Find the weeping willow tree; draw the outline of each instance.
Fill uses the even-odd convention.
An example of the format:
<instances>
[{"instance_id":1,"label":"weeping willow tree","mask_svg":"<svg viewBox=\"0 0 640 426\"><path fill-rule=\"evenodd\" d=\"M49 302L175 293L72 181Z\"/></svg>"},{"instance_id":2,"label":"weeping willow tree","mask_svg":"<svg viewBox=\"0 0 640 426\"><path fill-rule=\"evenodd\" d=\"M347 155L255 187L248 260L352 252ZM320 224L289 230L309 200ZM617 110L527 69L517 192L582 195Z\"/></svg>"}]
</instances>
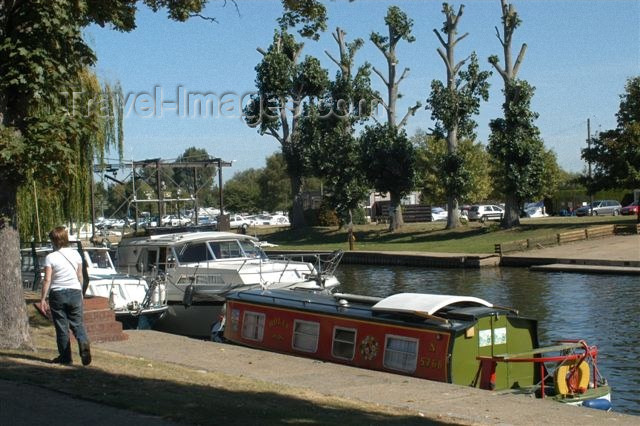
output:
<instances>
[{"instance_id":1,"label":"weeping willow tree","mask_svg":"<svg viewBox=\"0 0 640 426\"><path fill-rule=\"evenodd\" d=\"M121 160L124 141L122 91L119 83L112 85L105 83L101 85L93 71L86 68L79 73L76 86L61 94L67 101L65 114L69 124L75 131L67 133L66 142L68 149L65 167L65 178L54 182L40 179L38 174L28 171L26 180L18 189L18 212L20 236L22 241L45 239L47 230L63 223L76 223L90 221L90 203L93 163L104 164L104 154L115 148Z\"/></svg>"}]
</instances>

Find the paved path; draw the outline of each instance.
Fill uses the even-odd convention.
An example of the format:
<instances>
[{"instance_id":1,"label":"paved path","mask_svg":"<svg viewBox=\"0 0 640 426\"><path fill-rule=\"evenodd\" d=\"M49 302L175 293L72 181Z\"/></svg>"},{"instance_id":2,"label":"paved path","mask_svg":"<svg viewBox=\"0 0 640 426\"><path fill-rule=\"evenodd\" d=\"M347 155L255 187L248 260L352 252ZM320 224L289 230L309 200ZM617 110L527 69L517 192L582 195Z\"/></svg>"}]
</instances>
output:
<instances>
[{"instance_id":1,"label":"paved path","mask_svg":"<svg viewBox=\"0 0 640 426\"><path fill-rule=\"evenodd\" d=\"M586 240L565 244L502 255L502 264L508 266L551 265L539 269L543 270L569 272L592 273L625 274L640 275L640 235L615 235L615 236Z\"/></svg>"},{"instance_id":2,"label":"paved path","mask_svg":"<svg viewBox=\"0 0 640 426\"><path fill-rule=\"evenodd\" d=\"M50 425L81 425L102 426L125 425L148 426L170 426L176 424L165 420L92 402L82 400L57 392L38 387L11 381L0 380L0 422L5 425L35 426Z\"/></svg>"},{"instance_id":3,"label":"paved path","mask_svg":"<svg viewBox=\"0 0 640 426\"><path fill-rule=\"evenodd\" d=\"M582 260L588 259L600 261L604 263L608 261L622 262L627 261L633 261L640 262L640 235L616 235L614 236L585 240L559 245L510 254L506 254L505 257L511 257L524 256L559 259Z\"/></svg>"},{"instance_id":4,"label":"paved path","mask_svg":"<svg viewBox=\"0 0 640 426\"><path fill-rule=\"evenodd\" d=\"M179 364L195 369L240 376L291 388L306 389L342 398L405 409L431 420L468 424L570 424L593 425L611 424L622 425L637 425L640 420L636 417L568 406L559 403L512 396L501 396L477 389L428 381L399 375L373 371L263 351L232 345L203 341L151 331L128 331L129 339L125 341L96 344L97 348L152 360Z\"/></svg>"}]
</instances>

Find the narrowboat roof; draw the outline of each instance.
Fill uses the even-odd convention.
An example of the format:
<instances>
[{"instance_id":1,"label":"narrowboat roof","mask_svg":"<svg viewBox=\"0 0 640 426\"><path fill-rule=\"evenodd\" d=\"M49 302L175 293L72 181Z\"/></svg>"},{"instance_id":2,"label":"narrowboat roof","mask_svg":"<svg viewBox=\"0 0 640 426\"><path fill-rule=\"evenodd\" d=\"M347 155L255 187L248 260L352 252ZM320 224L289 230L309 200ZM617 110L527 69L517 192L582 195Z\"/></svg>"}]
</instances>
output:
<instances>
[{"instance_id":1,"label":"narrowboat roof","mask_svg":"<svg viewBox=\"0 0 640 426\"><path fill-rule=\"evenodd\" d=\"M471 297L416 294L412 293L403 293L384 298L378 298L344 294L329 295L302 290L263 290L257 289L235 292L228 295L226 299L286 309L297 309L320 314L342 316L364 320L387 322L418 327L454 330L464 330L476 322L478 318L498 313L502 315L513 315L509 309L494 307L490 302ZM418 306L401 306L401 301L406 299L423 300L429 304Z\"/></svg>"},{"instance_id":2,"label":"narrowboat roof","mask_svg":"<svg viewBox=\"0 0 640 426\"><path fill-rule=\"evenodd\" d=\"M399 293L385 298L371 307L375 311L404 312L407 313L425 313L429 315L434 315L440 310L449 306L461 305L470 306L483 306L491 308L493 305L485 300L474 297L413 293Z\"/></svg>"}]
</instances>

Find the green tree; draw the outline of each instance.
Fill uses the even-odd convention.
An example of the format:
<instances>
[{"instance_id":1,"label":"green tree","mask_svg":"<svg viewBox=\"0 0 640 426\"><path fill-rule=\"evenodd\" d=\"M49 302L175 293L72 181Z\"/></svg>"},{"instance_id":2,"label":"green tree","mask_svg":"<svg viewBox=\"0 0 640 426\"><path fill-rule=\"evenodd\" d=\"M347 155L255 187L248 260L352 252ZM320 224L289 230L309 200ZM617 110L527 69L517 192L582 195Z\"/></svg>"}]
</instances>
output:
<instances>
[{"instance_id":1,"label":"green tree","mask_svg":"<svg viewBox=\"0 0 640 426\"><path fill-rule=\"evenodd\" d=\"M259 184L262 209L272 212L279 211L286 211L290 205L291 201L291 189L285 161L282 153L276 153L266 159L266 165L258 179Z\"/></svg>"},{"instance_id":2,"label":"green tree","mask_svg":"<svg viewBox=\"0 0 640 426\"><path fill-rule=\"evenodd\" d=\"M236 173L230 180L224 183L224 198L226 209L233 212L258 213L262 211L261 193L259 179L262 174L262 170L251 169Z\"/></svg>"},{"instance_id":3,"label":"green tree","mask_svg":"<svg viewBox=\"0 0 640 426\"><path fill-rule=\"evenodd\" d=\"M410 108L401 120L397 122L397 101L400 96L398 89L400 83L408 76L409 68L405 68L397 79L397 69L398 59L396 53L396 47L400 40L404 40L411 44L416 39L412 34L413 21L397 6L390 6L384 21L388 30L387 37L373 31L369 38L384 56L387 62L388 72L386 76L373 66L373 71L379 76L387 88L387 96L386 101L379 99L387 114L387 125L378 124L377 128L368 127L361 139L361 143L371 145L361 147L367 161L363 162L367 176L375 178L369 181L374 184L376 191L389 192L391 201L390 210L390 230L395 230L403 225L403 219L400 201L411 189L414 172L413 168L405 169L398 169L396 165L401 164L412 167L414 163L412 158L390 158L386 156L392 153L399 155L413 155L412 147L402 129L406 124L409 117L414 115L421 105L419 102ZM384 183L375 176L387 175L396 186ZM384 170L373 170L374 162L378 167L387 164ZM372 140L376 136L387 138L380 140Z\"/></svg>"},{"instance_id":4,"label":"green tree","mask_svg":"<svg viewBox=\"0 0 640 426\"><path fill-rule=\"evenodd\" d=\"M96 75L88 68L79 73L77 83L73 92L65 92L63 96L78 105L76 110L69 109L66 112L74 123L75 131L69 131L66 142L71 152L69 156L68 171L62 179L56 176L45 179L39 179L37 169L33 174L26 176L25 182L20 185L17 195L20 237L24 240L29 240L35 236L39 240L45 236L42 230L47 230L61 223L87 222L90 218L90 194L91 176L94 160L99 164L104 163L104 152L115 148L121 156L124 141L122 121L122 92L119 85L100 84Z\"/></svg>"},{"instance_id":5,"label":"green tree","mask_svg":"<svg viewBox=\"0 0 640 426\"><path fill-rule=\"evenodd\" d=\"M325 6L317 0L282 0L284 11L283 16L277 20L282 28L289 28L300 27L298 33L303 37L315 40L319 40L319 33L326 30L326 24L327 16Z\"/></svg>"},{"instance_id":6,"label":"green tree","mask_svg":"<svg viewBox=\"0 0 640 426\"><path fill-rule=\"evenodd\" d=\"M89 142L83 136L86 127L68 113L61 91L72 91L81 79L81 73L96 60L94 54L82 38L82 28L90 24L109 25L119 30L128 31L135 27L136 2L96 2L25 0L0 2L0 261L5 266L0 273L0 347L17 348L31 346L24 300L22 295L19 264L18 205L18 189L30 179L55 183L78 164L87 164L86 150L76 149ZM144 0L154 11L167 6L172 19L184 20L194 13L199 13L206 1Z\"/></svg>"},{"instance_id":7,"label":"green tree","mask_svg":"<svg viewBox=\"0 0 640 426\"><path fill-rule=\"evenodd\" d=\"M245 110L245 120L249 126L257 128L260 134L272 136L280 143L290 179L291 192L292 196L291 223L294 228L304 227L305 223L302 200L303 179L308 169L308 159L298 133L300 120L305 104L312 103L324 92L328 83L327 71L322 68L318 59L307 55L300 63L299 59L305 44L296 41L294 36L288 33L284 27L275 32L272 44L267 51L259 48L258 51L263 55L263 59L256 67L256 79L257 93L253 95Z\"/></svg>"},{"instance_id":8,"label":"green tree","mask_svg":"<svg viewBox=\"0 0 640 426\"><path fill-rule=\"evenodd\" d=\"M447 146L447 153L440 161L444 183L446 188L448 212L447 229L455 228L460 225L458 205L459 199L465 197L471 190L470 172L465 164L464 157L458 150L458 140L465 137L475 139L474 131L478 124L471 117L478 114L481 100L488 101L489 85L486 81L492 73L480 70L475 52L467 59L456 62L455 55L455 47L468 33L458 37L457 27L465 6L461 6L456 14L452 6L444 2L442 11L446 19L443 24L442 35L435 29L433 30L443 47L437 50L445 64L447 73L446 86L439 80L432 80L430 96L427 100L427 108L432 110L432 118L436 123L436 136L441 137L446 134ZM470 60L466 72L460 69L469 58ZM447 38L446 42L443 35Z\"/></svg>"},{"instance_id":9,"label":"green tree","mask_svg":"<svg viewBox=\"0 0 640 426\"><path fill-rule=\"evenodd\" d=\"M540 195L534 199L545 198L549 198L553 197L560 187L560 185L568 179L568 173L561 168L557 161L557 155L552 149L544 150L542 155L544 164L545 184L541 187L538 195Z\"/></svg>"},{"instance_id":10,"label":"green tree","mask_svg":"<svg viewBox=\"0 0 640 426\"><path fill-rule=\"evenodd\" d=\"M176 168L173 173L173 180L178 187L183 188L191 195L198 197L198 206L210 206L217 202L213 192L213 188L217 172L217 168L214 162L203 167L193 168L195 167ZM184 162L199 162L211 160L212 156L204 148L188 147L176 160L177 163Z\"/></svg>"},{"instance_id":11,"label":"green tree","mask_svg":"<svg viewBox=\"0 0 640 426\"><path fill-rule=\"evenodd\" d=\"M416 151L417 188L420 188L423 202L434 205L439 205L447 202L448 186L447 178L444 174L445 162L447 158L448 148L447 141L443 138L438 138L423 131L418 131L411 139ZM492 190L490 172L491 164L490 157L483 145L465 137L459 141L456 152L462 157L465 173L454 175L464 181L459 186L465 189L460 196L460 200L481 201L487 199Z\"/></svg>"},{"instance_id":12,"label":"green tree","mask_svg":"<svg viewBox=\"0 0 640 426\"><path fill-rule=\"evenodd\" d=\"M492 56L488 59L503 79L505 100L503 104L504 117L490 121L491 134L489 140L489 151L497 164L496 187L500 188L505 201L505 214L502 221L502 227L511 228L520 224L520 212L525 201L534 198L541 193L545 183L545 148L535 121L539 115L529 109L534 90L526 81L517 79L517 74L525 54L527 46L523 44L514 64L512 60L511 44L514 31L520 25L521 21L514 6L505 0L501 0L503 29L502 36L496 27L497 36L503 48L505 60L504 69L500 64L497 56Z\"/></svg>"},{"instance_id":13,"label":"green tree","mask_svg":"<svg viewBox=\"0 0 640 426\"><path fill-rule=\"evenodd\" d=\"M350 42L345 41L346 34L341 28L337 28L333 36L338 45L339 53L338 59L325 50L328 56L339 68L334 80L330 82L324 98L318 105L310 105L307 109L301 124L301 139L307 147L310 169L317 176L323 179L328 189L327 196L330 204L342 217L348 216L348 224L352 224L352 214L369 189L361 166L359 145L355 133L354 125L364 123L369 117L378 95L371 89L370 78L370 65L366 63L353 72L355 55L365 42L361 38Z\"/></svg>"},{"instance_id":14,"label":"green tree","mask_svg":"<svg viewBox=\"0 0 640 426\"><path fill-rule=\"evenodd\" d=\"M407 195L414 188L415 156L415 149L404 131L388 124L372 126L367 126L361 136L361 156L363 164L367 165L365 171L368 181L372 183L377 191L391 193L391 206L399 206L402 198Z\"/></svg>"},{"instance_id":15,"label":"green tree","mask_svg":"<svg viewBox=\"0 0 640 426\"><path fill-rule=\"evenodd\" d=\"M604 189L620 188L635 189L640 188L640 75L627 80L625 87L625 93L621 95L621 101L617 115L617 128L599 133L596 137L592 138L591 147L582 150L582 158L586 161L591 162L593 166L592 180L586 176L582 179L591 193Z\"/></svg>"}]
</instances>

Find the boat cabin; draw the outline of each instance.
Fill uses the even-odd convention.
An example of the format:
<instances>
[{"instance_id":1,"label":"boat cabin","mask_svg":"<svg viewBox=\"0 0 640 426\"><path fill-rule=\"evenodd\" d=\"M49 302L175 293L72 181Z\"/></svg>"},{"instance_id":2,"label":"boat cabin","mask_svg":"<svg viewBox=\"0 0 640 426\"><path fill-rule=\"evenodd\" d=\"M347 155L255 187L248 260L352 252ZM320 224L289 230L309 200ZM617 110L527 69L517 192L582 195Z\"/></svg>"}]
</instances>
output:
<instances>
[{"instance_id":1,"label":"boat cabin","mask_svg":"<svg viewBox=\"0 0 640 426\"><path fill-rule=\"evenodd\" d=\"M127 271L135 267L138 273L152 274L155 270L165 272L178 266L198 264L207 265L213 262L224 262L257 258L266 259L266 254L255 244L258 240L254 237L229 233L215 232L202 232L200 233L182 233L159 235L148 237L123 240L118 247L118 266L120 270Z\"/></svg>"},{"instance_id":2,"label":"boat cabin","mask_svg":"<svg viewBox=\"0 0 640 426\"><path fill-rule=\"evenodd\" d=\"M306 291L274 290L247 290L227 295L224 338L243 345L350 365L463 385L479 386L480 364L477 357L527 352L538 346L536 320L519 317L515 310L496 306L484 300L472 297L403 293L381 298L343 294L318 294ZM517 363L502 363L497 366L495 388L502 389L532 385L540 380L540 371L531 364Z\"/></svg>"}]
</instances>

